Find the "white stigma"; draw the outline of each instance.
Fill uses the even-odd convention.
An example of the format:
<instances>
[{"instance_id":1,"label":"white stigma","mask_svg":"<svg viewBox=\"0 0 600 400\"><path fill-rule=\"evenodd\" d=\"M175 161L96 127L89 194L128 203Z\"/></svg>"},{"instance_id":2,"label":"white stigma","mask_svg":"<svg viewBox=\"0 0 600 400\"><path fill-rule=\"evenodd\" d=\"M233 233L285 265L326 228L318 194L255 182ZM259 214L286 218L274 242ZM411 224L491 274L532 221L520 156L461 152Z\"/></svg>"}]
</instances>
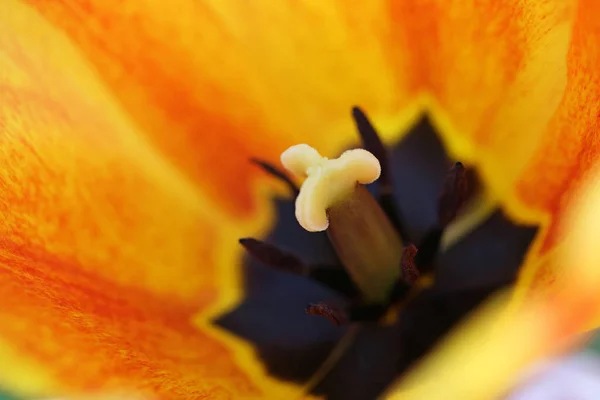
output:
<instances>
[{"instance_id":1,"label":"white stigma","mask_svg":"<svg viewBox=\"0 0 600 400\"><path fill-rule=\"evenodd\" d=\"M327 210L337 202L352 194L357 183L364 184L372 183L380 176L381 168L378 159L371 153L363 149L355 149L344 152L338 159L330 159L322 156L313 148L306 144L298 144L287 149L281 156L281 162L287 170L298 176L306 178L301 187L295 206L295 215L301 226L308 231L314 232L326 230L329 225Z\"/></svg>"}]
</instances>

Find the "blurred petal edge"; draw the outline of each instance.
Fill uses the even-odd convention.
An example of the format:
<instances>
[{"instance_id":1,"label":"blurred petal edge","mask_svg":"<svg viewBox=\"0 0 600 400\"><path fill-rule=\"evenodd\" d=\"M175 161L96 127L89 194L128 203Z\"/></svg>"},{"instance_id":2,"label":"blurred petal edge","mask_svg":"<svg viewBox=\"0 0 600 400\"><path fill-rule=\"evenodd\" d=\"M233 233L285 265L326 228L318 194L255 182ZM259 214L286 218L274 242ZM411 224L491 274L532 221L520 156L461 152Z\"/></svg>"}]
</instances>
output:
<instances>
[{"instance_id":1,"label":"blurred petal edge","mask_svg":"<svg viewBox=\"0 0 600 400\"><path fill-rule=\"evenodd\" d=\"M577 204L571 209L562 227L567 232L565 241L544 262L550 263L549 268L558 269L562 278L553 292L540 292L522 303L511 302L511 292L499 293L458 328L411 371L388 393L388 398L405 400L449 398L494 399L506 393L530 364L537 360L580 344L586 337L578 336L580 332L597 326L600 314L600 252L598 252L597 239L600 235L600 175L594 175L583 191L579 191Z\"/></svg>"}]
</instances>

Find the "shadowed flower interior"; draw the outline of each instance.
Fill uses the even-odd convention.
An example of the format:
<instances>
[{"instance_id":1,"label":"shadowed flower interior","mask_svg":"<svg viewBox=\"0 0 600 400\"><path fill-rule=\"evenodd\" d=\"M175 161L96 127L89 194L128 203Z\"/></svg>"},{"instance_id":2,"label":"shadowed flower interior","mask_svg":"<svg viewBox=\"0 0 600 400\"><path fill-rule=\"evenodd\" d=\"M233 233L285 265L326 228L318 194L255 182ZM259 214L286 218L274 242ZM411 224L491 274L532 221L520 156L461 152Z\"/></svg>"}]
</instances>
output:
<instances>
[{"instance_id":1,"label":"shadowed flower interior","mask_svg":"<svg viewBox=\"0 0 600 400\"><path fill-rule=\"evenodd\" d=\"M25 394L74 394L122 389L162 399L205 397L242 398L286 397L314 374L330 370L313 391L335 398L374 398L399 375L420 383L469 386L464 376L498 377L495 389L508 384L517 364L492 343L522 349L521 336L537 345L518 353L519 365L555 346L553 341L599 325L600 313L593 306L598 292L570 280L570 268L558 268L554 254L569 234L559 229L600 151L598 131L600 80L600 4L595 0L376 0L349 5L346 1L132 0L0 0L0 297L0 386ZM328 158L357 146L349 106L358 103L368 111L382 138L380 142L365 115L356 108L352 113L365 147L380 161L381 178L330 210L327 232L305 232L294 218L298 183L277 169L280 153L294 143L308 143ZM461 318L494 291L518 279L504 331L487 329L482 319L473 324L481 334L459 330L459 346L434 352L414 374L403 373ZM357 224L361 214L377 237L369 245L343 223ZM328 354L343 335L347 350L333 368ZM539 310L554 312L530 329L527 317ZM383 266L389 258L399 267L369 270L367 260ZM383 243L401 243L388 252L369 252ZM278 175L293 195L287 197L272 177ZM262 262L242 261L243 247ZM468 348L473 343L487 351Z\"/></svg>"},{"instance_id":2,"label":"shadowed flower interior","mask_svg":"<svg viewBox=\"0 0 600 400\"><path fill-rule=\"evenodd\" d=\"M293 186L297 222L282 212L293 213L292 208L281 208L278 226L284 223L300 224L313 231L327 231L327 237L321 232L299 235L292 226L277 228L267 242L242 238L241 243L256 260L271 268L270 272L258 266L249 266L247 282L250 296L239 308L219 321L224 327L255 341L272 374L299 381L307 378L310 370L320 372L309 383L312 387L333 365L332 357L341 357L340 363L316 390L333 399L356 399L373 398L434 344L445 332L491 293L514 282L520 263L537 229L513 226L491 207L463 237L451 239L452 245L443 250L441 245L452 232L452 221L468 219L484 200L476 174L458 162L448 161L432 126L424 118L394 151L387 151L364 113L356 107L352 113L364 147L377 155L378 165L373 166L372 156L362 150L348 150L337 160L328 160L306 145L292 147L282 154L283 165L297 174L309 175L301 189ZM361 323L364 330L344 357L335 350L320 370L316 365L325 359L331 344L344 328L327 329L302 317L300 307L294 310L281 304L298 304L297 295L306 300L315 293L306 309L307 314L323 316L335 325ZM292 180L275 167L262 162L261 166L279 179ZM306 277L326 289L304 289ZM370 183L379 176L380 180L367 191L357 182ZM310 222L314 208L319 215L314 225ZM372 285L373 274L385 285ZM282 272L305 277L276 276ZM320 200L306 199L309 195L323 196ZM273 244L280 241L287 243L282 249ZM280 324L294 326L290 329L274 326ZM355 172L364 165L368 172ZM334 190L334 197L327 195L327 190ZM353 267L366 269L357 274ZM290 335L272 341L277 335ZM352 161L356 153L360 161ZM307 334L301 341L297 336ZM347 381L343 386L338 379Z\"/></svg>"}]
</instances>

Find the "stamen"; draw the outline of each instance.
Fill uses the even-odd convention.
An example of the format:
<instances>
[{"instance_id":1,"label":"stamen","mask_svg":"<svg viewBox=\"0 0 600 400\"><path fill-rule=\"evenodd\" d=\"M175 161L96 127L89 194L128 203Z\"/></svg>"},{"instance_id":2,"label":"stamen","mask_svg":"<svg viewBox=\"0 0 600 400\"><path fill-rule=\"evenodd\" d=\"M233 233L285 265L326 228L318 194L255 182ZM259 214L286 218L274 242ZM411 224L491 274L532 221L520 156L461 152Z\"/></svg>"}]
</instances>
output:
<instances>
[{"instance_id":1,"label":"stamen","mask_svg":"<svg viewBox=\"0 0 600 400\"><path fill-rule=\"evenodd\" d=\"M299 258L292 254L281 250L275 246L252 238L242 238L238 241L246 250L253 257L262 263L266 265L280 270L299 275L306 276L308 275L308 267Z\"/></svg>"},{"instance_id":2,"label":"stamen","mask_svg":"<svg viewBox=\"0 0 600 400\"><path fill-rule=\"evenodd\" d=\"M453 221L463 205L465 204L471 194L469 182L469 175L461 162L456 162L449 170L446 175L441 193L438 202L438 224L429 231L420 242L418 247L419 251L416 256L414 262L416 266L423 274L432 271L433 263L439 250L445 228Z\"/></svg>"},{"instance_id":3,"label":"stamen","mask_svg":"<svg viewBox=\"0 0 600 400\"><path fill-rule=\"evenodd\" d=\"M468 181L466 171L462 163L456 162L447 174L444 182L443 189L438 202L438 219L439 223L442 227L446 227L456 216L458 212L467 200L469 192Z\"/></svg>"},{"instance_id":4,"label":"stamen","mask_svg":"<svg viewBox=\"0 0 600 400\"><path fill-rule=\"evenodd\" d=\"M335 306L324 302L317 303L312 303L307 306L305 312L310 315L320 316L324 317L328 319L335 325L339 326L344 325L348 323L348 317L346 313L342 310Z\"/></svg>"},{"instance_id":5,"label":"stamen","mask_svg":"<svg viewBox=\"0 0 600 400\"><path fill-rule=\"evenodd\" d=\"M258 240L253 238L243 238L238 240L250 255L258 261L270 267L281 271L306 277L342 294L350 298L354 298L358 296L359 292L356 286L346 271L342 268L331 266L314 266L305 264L301 259L291 253L282 250L273 245Z\"/></svg>"},{"instance_id":6,"label":"stamen","mask_svg":"<svg viewBox=\"0 0 600 400\"><path fill-rule=\"evenodd\" d=\"M294 197L298 195L299 191L298 187L285 172L268 162L255 158L251 158L250 161L261 168L267 173L276 178L284 182L288 186Z\"/></svg>"},{"instance_id":7,"label":"stamen","mask_svg":"<svg viewBox=\"0 0 600 400\"><path fill-rule=\"evenodd\" d=\"M415 265L415 258L418 252L417 248L412 244L407 245L403 251L401 263L402 275L403 280L410 285L413 285L418 279L420 275L419 271Z\"/></svg>"},{"instance_id":8,"label":"stamen","mask_svg":"<svg viewBox=\"0 0 600 400\"><path fill-rule=\"evenodd\" d=\"M381 173L379 179L379 204L387 215L391 222L398 232L403 240L407 240L408 237L405 229L401 222L400 216L395 204L388 155L386 149L377 132L365 113L360 108L356 106L352 108L352 114L355 124L360 135L365 149L374 154L379 161L381 166Z\"/></svg>"}]
</instances>

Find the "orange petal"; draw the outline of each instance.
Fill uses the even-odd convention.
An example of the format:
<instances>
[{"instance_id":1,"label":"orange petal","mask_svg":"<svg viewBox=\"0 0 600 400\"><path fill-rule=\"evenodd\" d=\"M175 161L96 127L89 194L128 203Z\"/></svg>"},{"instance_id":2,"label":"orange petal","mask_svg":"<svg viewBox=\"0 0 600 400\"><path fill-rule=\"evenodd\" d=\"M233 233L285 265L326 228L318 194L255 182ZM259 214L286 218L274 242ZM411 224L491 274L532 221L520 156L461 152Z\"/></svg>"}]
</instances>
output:
<instances>
[{"instance_id":1,"label":"orange petal","mask_svg":"<svg viewBox=\"0 0 600 400\"><path fill-rule=\"evenodd\" d=\"M222 217L219 209L207 208L203 193L168 164L121 111L66 37L29 8L13 0L3 0L0 21L0 280L0 386L33 392L115 388L151 390L166 398L262 395L277 385L267 382L264 374L249 357L249 348L240 356L229 347L233 340L224 342L205 326L202 332L192 327L193 313L214 304L225 287L235 288L233 282L222 283L222 276L239 262L232 221Z\"/></svg>"},{"instance_id":2,"label":"orange petal","mask_svg":"<svg viewBox=\"0 0 600 400\"><path fill-rule=\"evenodd\" d=\"M395 48L407 48L411 58L404 57L405 50L401 50L400 72L410 71L413 89L428 94L424 100L431 111L450 152L458 159L476 165L482 174L485 182L498 196L510 191L544 131L546 125L560 101L566 81L566 60L572 15L571 0L554 0L542 1L516 0L488 1L409 0L390 2L391 13L395 19L394 32L398 42Z\"/></svg>"},{"instance_id":3,"label":"orange petal","mask_svg":"<svg viewBox=\"0 0 600 400\"><path fill-rule=\"evenodd\" d=\"M165 399L178 399L196 396L216 397L259 396L262 392L233 362L230 349L205 332L198 331L191 322L194 307L158 297L149 292L126 288L82 271L79 265L55 259L46 254L28 254L22 251L19 260L5 248L0 261L0 281L3 305L0 315L0 371L0 382L3 387L15 389L24 394L77 394L91 392L141 391Z\"/></svg>"},{"instance_id":4,"label":"orange petal","mask_svg":"<svg viewBox=\"0 0 600 400\"><path fill-rule=\"evenodd\" d=\"M409 102L406 75L387 64L386 43L390 24L383 1L365 2L348 7L345 2L297 1L290 0L265 3L223 0L201 1L190 0L129 2L124 7L121 1L31 0L31 4L50 21L67 33L96 68L101 76L136 122L186 176L206 188L214 201L239 215L252 207L251 190L260 171L248 166L247 159L255 155L278 163L278 155L290 145L298 142L312 144L330 157L357 138L350 117L350 107L356 103L364 106L389 136L401 131L400 119L408 124L408 114L396 115L400 108Z\"/></svg>"},{"instance_id":5,"label":"orange petal","mask_svg":"<svg viewBox=\"0 0 600 400\"><path fill-rule=\"evenodd\" d=\"M141 136L110 99L64 37L28 9L10 1L10 10L2 14L1 55L1 100L0 114L2 127L0 177L2 200L0 211L2 239L12 247L11 253L36 249L79 264L88 270L110 279L138 286L151 286L171 294L190 297L202 292L215 292L213 270L201 266L214 264L214 248L217 244L218 220L210 218L209 210L202 210L202 193L175 172ZM39 29L29 30L33 24L41 24Z\"/></svg>"},{"instance_id":6,"label":"orange petal","mask_svg":"<svg viewBox=\"0 0 600 400\"><path fill-rule=\"evenodd\" d=\"M515 384L520 374L535 360L574 345L582 338L574 336L600 315L600 303L598 293L600 282L600 254L597 250L597 239L600 234L600 174L585 193L581 194L576 210L570 213L567 228L571 235L554 257L548 259L546 265L563 277L556 284L554 293L538 292L517 309L508 308L507 296L502 296L491 301L470 320L461 327L397 386L388 398L405 400L438 398L442 387L444 398L490 399L496 398Z\"/></svg>"},{"instance_id":7,"label":"orange petal","mask_svg":"<svg viewBox=\"0 0 600 400\"><path fill-rule=\"evenodd\" d=\"M541 223L542 227L521 277L523 284L519 296L528 295L530 291L551 290L557 279L556 271L536 261L539 257L548 252L562 239L561 233L557 228L564 217L566 209L571 206L576 199L576 192L592 166L599 159L600 153L599 127L598 118L600 110L600 21L596 17L600 12L600 4L592 0L581 0L573 33L573 39L568 57L568 83L563 99L547 130L544 134L540 146L516 186L516 200L508 205L524 217Z\"/></svg>"}]
</instances>

